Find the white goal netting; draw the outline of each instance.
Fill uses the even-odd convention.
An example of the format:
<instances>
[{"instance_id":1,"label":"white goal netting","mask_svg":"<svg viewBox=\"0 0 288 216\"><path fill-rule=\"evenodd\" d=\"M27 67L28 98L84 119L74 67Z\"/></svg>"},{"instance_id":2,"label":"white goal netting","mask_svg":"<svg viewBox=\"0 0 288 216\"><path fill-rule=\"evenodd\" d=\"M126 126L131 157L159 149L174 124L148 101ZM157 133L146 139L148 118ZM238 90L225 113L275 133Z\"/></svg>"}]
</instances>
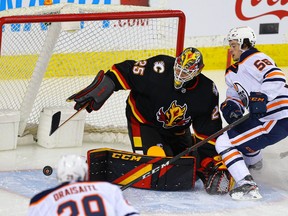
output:
<instances>
[{"instance_id":1,"label":"white goal netting","mask_svg":"<svg viewBox=\"0 0 288 216\"><path fill-rule=\"evenodd\" d=\"M183 47L185 24L185 17L180 11L166 10L153 10L147 7L106 5L57 4L57 5L35 7L9 10L0 12L0 21L2 29L0 38L1 42L0 72L0 109L11 109L20 111L19 137L30 132L35 136L41 110L46 107L69 107L73 109L74 103L69 103L65 100L71 95L89 85L99 70L107 70L115 63L128 59L140 60L158 54L165 54L175 56L176 52L181 52ZM85 133L107 132L126 133L125 102L129 91L120 91L114 93L106 102L100 110L86 115Z\"/></svg>"}]
</instances>

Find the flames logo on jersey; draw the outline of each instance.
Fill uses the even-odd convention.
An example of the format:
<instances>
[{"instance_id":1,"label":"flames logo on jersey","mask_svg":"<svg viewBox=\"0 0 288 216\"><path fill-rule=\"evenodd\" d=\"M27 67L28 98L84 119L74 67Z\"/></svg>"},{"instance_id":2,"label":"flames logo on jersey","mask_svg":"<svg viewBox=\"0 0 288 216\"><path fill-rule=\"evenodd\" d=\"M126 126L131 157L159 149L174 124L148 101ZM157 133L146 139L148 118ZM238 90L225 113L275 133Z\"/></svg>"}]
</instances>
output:
<instances>
[{"instance_id":1,"label":"flames logo on jersey","mask_svg":"<svg viewBox=\"0 0 288 216\"><path fill-rule=\"evenodd\" d=\"M165 65L163 61L158 61L154 63L153 70L157 73L163 73L165 70Z\"/></svg>"},{"instance_id":2,"label":"flames logo on jersey","mask_svg":"<svg viewBox=\"0 0 288 216\"><path fill-rule=\"evenodd\" d=\"M157 113L157 119L158 121L163 123L163 127L166 128L171 128L177 126L181 126L185 125L190 121L191 117L186 118L185 116L187 111L187 106L185 103L183 106L177 105L176 101L174 100L170 105L170 107L165 111L162 110L165 108L161 107Z\"/></svg>"}]
</instances>

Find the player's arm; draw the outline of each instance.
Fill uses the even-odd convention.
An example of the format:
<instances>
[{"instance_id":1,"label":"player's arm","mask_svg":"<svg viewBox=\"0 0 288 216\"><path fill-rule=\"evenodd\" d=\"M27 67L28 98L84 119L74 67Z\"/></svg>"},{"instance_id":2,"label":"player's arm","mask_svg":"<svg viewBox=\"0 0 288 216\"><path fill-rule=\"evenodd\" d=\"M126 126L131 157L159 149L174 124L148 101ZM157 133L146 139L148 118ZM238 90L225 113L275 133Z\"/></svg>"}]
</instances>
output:
<instances>
[{"instance_id":1,"label":"player's arm","mask_svg":"<svg viewBox=\"0 0 288 216\"><path fill-rule=\"evenodd\" d=\"M230 124L234 122L243 116L244 110L244 108L242 104L239 100L231 98L226 98L226 100L221 104L220 108L224 118L228 124Z\"/></svg>"},{"instance_id":2,"label":"player's arm","mask_svg":"<svg viewBox=\"0 0 288 216\"><path fill-rule=\"evenodd\" d=\"M271 101L275 98L281 93L282 89L286 84L286 79L285 74L268 55L263 58L262 55L260 59L258 55L254 55L256 56L250 57L254 60L254 64L248 65L246 65L246 70L251 71L251 75L261 83L261 85L260 89L255 90L252 92L261 92L261 93L266 95L269 102L270 101Z\"/></svg>"},{"instance_id":3,"label":"player's arm","mask_svg":"<svg viewBox=\"0 0 288 216\"><path fill-rule=\"evenodd\" d=\"M233 72L229 72L231 73L230 75L226 73L225 79L227 86L226 94L226 98L224 102L221 103L220 108L221 111L224 119L225 119L228 124L230 124L232 123L243 116L245 105L246 107L248 103L247 99L248 100L244 95L242 99L241 99L236 91L235 91L233 83L231 82L229 76L234 73Z\"/></svg>"},{"instance_id":4,"label":"player's arm","mask_svg":"<svg viewBox=\"0 0 288 216\"><path fill-rule=\"evenodd\" d=\"M276 67L272 60L270 62L267 57L267 59L260 61L261 60L254 61L258 63L259 64L254 64L254 66L258 66L257 68L261 69L257 75L261 73L263 76L259 82L262 82L260 90L257 89L256 91L251 91L249 97L249 108L250 116L253 118L260 118L264 117L267 111L267 105L268 101L271 101L281 94L281 92L283 88L286 84L286 80L285 75L280 69ZM280 101L277 102L280 103Z\"/></svg>"},{"instance_id":5,"label":"player's arm","mask_svg":"<svg viewBox=\"0 0 288 216\"><path fill-rule=\"evenodd\" d=\"M147 87L147 86L149 82L145 81L148 79L149 75L149 70L148 72L147 67L149 64L149 59L145 60L136 61L132 60L127 60L123 62L113 65L106 73L106 75L110 77L113 81L115 84L115 91L122 90L130 90L132 89L137 92L143 93Z\"/></svg>"},{"instance_id":6,"label":"player's arm","mask_svg":"<svg viewBox=\"0 0 288 216\"><path fill-rule=\"evenodd\" d=\"M97 75L91 84L79 92L75 94L74 94L67 99L67 101L72 101L73 99L76 103L74 107L74 109L78 110L83 107L88 103L86 110L90 113L91 111L100 109L101 107L109 97L110 97L114 90L115 86L114 82L101 70Z\"/></svg>"},{"instance_id":7,"label":"player's arm","mask_svg":"<svg viewBox=\"0 0 288 216\"><path fill-rule=\"evenodd\" d=\"M270 101L277 97L281 92L281 91L286 84L286 78L284 72L280 69L276 67L274 67L264 74L262 83L261 87L260 92L266 95L267 95L268 102L269 101Z\"/></svg>"},{"instance_id":8,"label":"player's arm","mask_svg":"<svg viewBox=\"0 0 288 216\"><path fill-rule=\"evenodd\" d=\"M219 94L217 90L216 86L211 84L211 88L208 87L205 93L206 97L207 97L206 104L202 105L204 112L200 115L199 115L195 118L193 118L192 125L194 131L194 135L195 135L197 139L196 141L200 141L203 140L212 134L222 129L222 121L221 117L218 102L219 104ZM208 156L212 157L213 156L217 155L217 153L215 149L215 143L216 139L213 139L208 142L199 148L198 149L200 153L201 158L204 158ZM209 89L212 91L207 90Z\"/></svg>"},{"instance_id":9,"label":"player's arm","mask_svg":"<svg viewBox=\"0 0 288 216\"><path fill-rule=\"evenodd\" d=\"M74 107L77 111L88 103L86 109L89 113L95 110L100 109L105 102L111 95L114 91L123 90L127 90L132 89L140 92L147 87L147 82L143 81L146 79L147 75L145 77L145 71L147 64L147 60L139 61L137 62L133 60L127 60L120 63L114 65L105 73L101 70L97 75L91 84L79 92L71 96L66 100L69 101L74 100L76 103Z\"/></svg>"}]
</instances>

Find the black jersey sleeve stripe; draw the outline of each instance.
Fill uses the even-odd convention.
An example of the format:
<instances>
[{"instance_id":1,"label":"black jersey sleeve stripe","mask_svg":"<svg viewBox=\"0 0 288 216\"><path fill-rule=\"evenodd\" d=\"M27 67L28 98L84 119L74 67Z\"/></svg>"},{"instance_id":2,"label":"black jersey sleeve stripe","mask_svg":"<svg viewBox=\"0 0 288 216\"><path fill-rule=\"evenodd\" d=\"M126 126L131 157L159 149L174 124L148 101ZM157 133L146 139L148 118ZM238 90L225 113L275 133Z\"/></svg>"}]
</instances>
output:
<instances>
[{"instance_id":1,"label":"black jersey sleeve stripe","mask_svg":"<svg viewBox=\"0 0 288 216\"><path fill-rule=\"evenodd\" d=\"M270 73L276 71L280 71L278 72L282 71L282 70L276 67L274 68L272 68L263 75L263 79L264 78Z\"/></svg>"},{"instance_id":2,"label":"black jersey sleeve stripe","mask_svg":"<svg viewBox=\"0 0 288 216\"><path fill-rule=\"evenodd\" d=\"M268 82L276 82L274 81L284 82L285 84L286 80L285 79L279 78L269 78L271 79L267 79L263 80L263 83Z\"/></svg>"}]
</instances>

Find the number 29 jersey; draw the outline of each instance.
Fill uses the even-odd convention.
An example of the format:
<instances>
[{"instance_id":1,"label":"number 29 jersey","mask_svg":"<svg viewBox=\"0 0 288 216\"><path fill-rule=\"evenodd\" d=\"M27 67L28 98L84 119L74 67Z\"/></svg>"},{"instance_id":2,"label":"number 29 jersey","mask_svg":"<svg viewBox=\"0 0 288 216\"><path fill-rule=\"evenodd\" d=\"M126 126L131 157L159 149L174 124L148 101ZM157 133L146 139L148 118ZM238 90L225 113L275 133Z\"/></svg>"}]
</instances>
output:
<instances>
[{"instance_id":1,"label":"number 29 jersey","mask_svg":"<svg viewBox=\"0 0 288 216\"><path fill-rule=\"evenodd\" d=\"M107 182L80 182L70 183L66 182L56 187L44 191L36 195L31 199L28 211L28 216L69 216L73 215L82 216L87 216L91 215L112 216L139 215L139 212L125 200L119 187Z\"/></svg>"}]
</instances>

